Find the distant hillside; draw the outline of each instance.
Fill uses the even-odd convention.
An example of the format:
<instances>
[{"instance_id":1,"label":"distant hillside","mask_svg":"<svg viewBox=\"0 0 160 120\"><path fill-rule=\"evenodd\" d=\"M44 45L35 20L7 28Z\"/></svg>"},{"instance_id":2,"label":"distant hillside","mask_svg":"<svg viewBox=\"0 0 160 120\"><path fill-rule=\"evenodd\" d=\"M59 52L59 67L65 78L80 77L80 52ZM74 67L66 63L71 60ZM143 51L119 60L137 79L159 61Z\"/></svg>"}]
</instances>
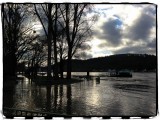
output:
<instances>
[{"instance_id":1,"label":"distant hillside","mask_svg":"<svg viewBox=\"0 0 160 120\"><path fill-rule=\"evenodd\" d=\"M104 57L94 58L86 60L72 60L72 71L102 71L106 71L110 69L128 69L136 71L147 70L147 71L154 70L157 68L157 57L153 55L141 54L120 54L118 55L113 55ZM64 68L66 72L66 62L65 60L65 64Z\"/></svg>"}]
</instances>

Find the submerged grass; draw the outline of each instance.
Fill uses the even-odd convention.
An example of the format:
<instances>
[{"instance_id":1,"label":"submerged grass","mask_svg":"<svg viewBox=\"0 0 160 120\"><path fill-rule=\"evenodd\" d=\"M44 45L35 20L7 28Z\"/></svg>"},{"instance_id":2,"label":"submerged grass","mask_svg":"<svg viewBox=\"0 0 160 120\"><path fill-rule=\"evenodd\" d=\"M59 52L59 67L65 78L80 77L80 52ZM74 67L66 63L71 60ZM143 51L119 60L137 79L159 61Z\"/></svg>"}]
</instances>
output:
<instances>
[{"instance_id":1,"label":"submerged grass","mask_svg":"<svg viewBox=\"0 0 160 120\"><path fill-rule=\"evenodd\" d=\"M75 78L70 79L62 78L64 79L58 78L60 79L54 79L52 76L49 80L47 76L38 76L34 78L31 79L37 84L42 84L43 85L50 84L54 85L55 84L67 84L65 85L70 84L71 84L79 82L82 82L83 80Z\"/></svg>"}]
</instances>

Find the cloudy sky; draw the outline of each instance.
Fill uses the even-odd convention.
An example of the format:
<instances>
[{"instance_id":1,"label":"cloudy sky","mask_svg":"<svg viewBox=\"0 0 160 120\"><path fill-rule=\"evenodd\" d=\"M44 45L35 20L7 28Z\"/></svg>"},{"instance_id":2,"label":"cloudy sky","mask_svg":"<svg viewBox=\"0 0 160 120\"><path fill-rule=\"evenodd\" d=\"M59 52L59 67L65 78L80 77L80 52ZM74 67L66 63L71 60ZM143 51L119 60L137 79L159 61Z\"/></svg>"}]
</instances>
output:
<instances>
[{"instance_id":1,"label":"cloudy sky","mask_svg":"<svg viewBox=\"0 0 160 120\"><path fill-rule=\"evenodd\" d=\"M99 5L95 5L95 9L92 14L97 14L98 12L99 18L93 27L94 33L92 38L89 43L91 47L92 46L90 50L86 52L90 55L90 56L95 57L105 56L115 54L131 53L150 54L156 54L156 6L152 4L101 4L97 4Z\"/></svg>"}]
</instances>

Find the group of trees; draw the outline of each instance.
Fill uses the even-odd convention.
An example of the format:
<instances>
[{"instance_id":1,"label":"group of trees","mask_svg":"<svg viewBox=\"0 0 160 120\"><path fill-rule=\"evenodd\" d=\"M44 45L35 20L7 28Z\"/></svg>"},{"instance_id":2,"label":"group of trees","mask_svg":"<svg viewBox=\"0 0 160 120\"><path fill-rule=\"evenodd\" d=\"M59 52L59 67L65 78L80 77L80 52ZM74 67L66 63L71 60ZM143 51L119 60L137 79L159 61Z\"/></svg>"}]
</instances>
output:
<instances>
[{"instance_id":1,"label":"group of trees","mask_svg":"<svg viewBox=\"0 0 160 120\"><path fill-rule=\"evenodd\" d=\"M29 13L26 9L26 7L21 6L14 4L2 4L2 16L3 34L3 54L4 72L4 77L11 76L15 76L16 74L16 68L18 63L22 57L26 52L28 48L27 47L30 43L32 39L35 39L33 35L31 39L28 33L30 32L31 28L26 26L24 22L27 18L25 17L29 15Z\"/></svg>"},{"instance_id":2,"label":"group of trees","mask_svg":"<svg viewBox=\"0 0 160 120\"><path fill-rule=\"evenodd\" d=\"M37 74L37 68L43 64L47 62L47 74L48 78L51 78L52 65L54 64L54 68L53 71L55 79L58 79L58 61L60 64L61 77L63 78L63 63L64 59L67 59L67 78L70 79L71 75L72 67L71 60L74 56L78 55L81 48L88 48L82 46L86 46L86 41L92 34L91 28L98 16L94 15L87 16L90 12L93 6L86 4L56 4L50 3L48 4L2 4L3 39L3 43L4 51L3 49L4 63L3 61L4 67L4 76L16 76L17 69L17 64L23 63L25 62L31 73L32 70L32 74ZM41 31L37 31L36 25L41 26Z\"/></svg>"},{"instance_id":3,"label":"group of trees","mask_svg":"<svg viewBox=\"0 0 160 120\"><path fill-rule=\"evenodd\" d=\"M116 70L127 69L139 72L144 71L155 71L157 67L157 57L155 55L141 54L119 54L115 55L110 55L110 56L94 58L85 60L72 60L72 71L77 72L95 71L105 71L103 72L110 70L108 69L113 70L113 69Z\"/></svg>"}]
</instances>

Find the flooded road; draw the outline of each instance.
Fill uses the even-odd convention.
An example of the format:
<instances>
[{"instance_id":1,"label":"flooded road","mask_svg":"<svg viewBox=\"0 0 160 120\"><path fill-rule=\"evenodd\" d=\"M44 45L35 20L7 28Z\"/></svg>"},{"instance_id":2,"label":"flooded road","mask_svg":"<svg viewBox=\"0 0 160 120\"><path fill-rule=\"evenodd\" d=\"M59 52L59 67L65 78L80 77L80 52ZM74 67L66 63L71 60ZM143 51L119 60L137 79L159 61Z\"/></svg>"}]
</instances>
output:
<instances>
[{"instance_id":1,"label":"flooded road","mask_svg":"<svg viewBox=\"0 0 160 120\"><path fill-rule=\"evenodd\" d=\"M41 86L37 85L29 79L24 77L24 80L19 80L14 90L12 102L10 103L5 102L4 106L9 107L28 110L36 110L46 112L51 112L61 114L84 116L90 115L91 116L156 116L156 73L133 73L133 78L127 78L105 77L100 77L100 81L97 82L95 78L89 81L85 80L82 82L69 85L57 85ZM107 73L91 73L91 75L102 75ZM4 93L5 98L7 98L7 94Z\"/></svg>"}]
</instances>

